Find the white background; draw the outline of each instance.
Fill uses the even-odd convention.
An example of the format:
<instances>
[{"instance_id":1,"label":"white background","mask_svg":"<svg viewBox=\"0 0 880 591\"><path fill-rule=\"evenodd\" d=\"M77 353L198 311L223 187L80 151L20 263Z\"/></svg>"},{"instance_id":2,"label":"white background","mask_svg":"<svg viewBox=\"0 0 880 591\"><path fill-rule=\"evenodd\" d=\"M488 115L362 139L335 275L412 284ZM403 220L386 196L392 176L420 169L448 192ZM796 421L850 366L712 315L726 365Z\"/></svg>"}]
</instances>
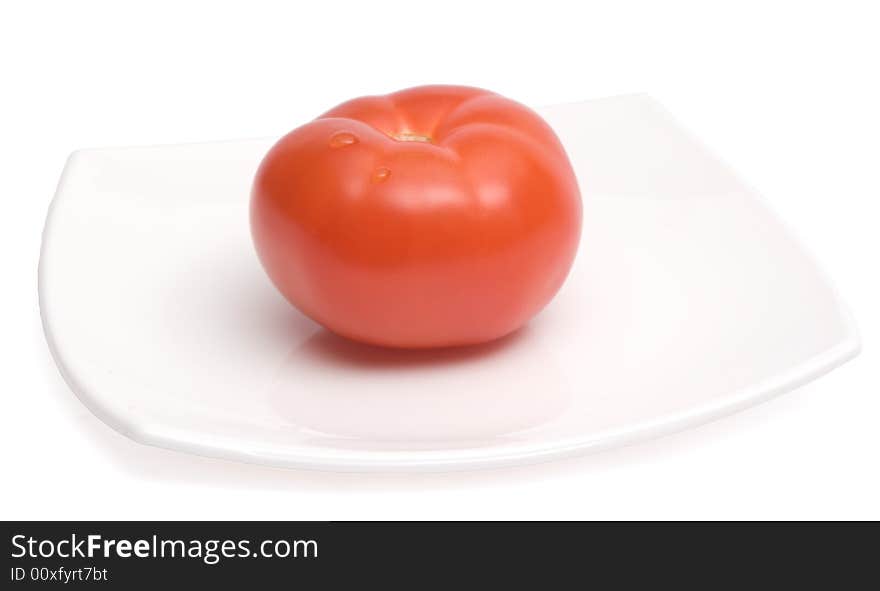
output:
<instances>
[{"instance_id":1,"label":"white background","mask_svg":"<svg viewBox=\"0 0 880 591\"><path fill-rule=\"evenodd\" d=\"M202 3L48 2L4 3L0 13L0 166L2 288L0 292L0 451L0 519L133 519L182 518L231 519L523 519L880 518L880 359L873 345L880 326L880 19L875 3L825 2L532 2L378 2ZM865 341L861 356L814 383L761 406L703 427L625 449L532 467L446 475L364 475L297 472L204 459L135 444L101 424L73 396L56 371L42 336L37 301L37 265L43 220L66 156L75 148L277 136L350 97L436 82L483 86L534 106L632 92L653 94L759 189L819 258L851 306Z\"/></svg>"}]
</instances>

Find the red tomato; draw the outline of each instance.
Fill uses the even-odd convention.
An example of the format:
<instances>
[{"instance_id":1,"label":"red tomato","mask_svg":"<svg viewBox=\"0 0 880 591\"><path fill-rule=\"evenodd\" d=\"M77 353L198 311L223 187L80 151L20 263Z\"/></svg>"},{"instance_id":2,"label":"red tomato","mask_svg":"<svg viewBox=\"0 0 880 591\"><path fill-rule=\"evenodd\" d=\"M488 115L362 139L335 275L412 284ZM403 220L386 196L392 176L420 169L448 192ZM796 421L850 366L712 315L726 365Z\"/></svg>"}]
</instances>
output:
<instances>
[{"instance_id":1,"label":"red tomato","mask_svg":"<svg viewBox=\"0 0 880 591\"><path fill-rule=\"evenodd\" d=\"M251 228L258 255L277 288L299 310L335 333L363 342L396 347L415 348L473 344L499 338L519 328L546 305L562 285L575 256L581 229L581 200L575 176L562 145L548 124L529 108L486 90L454 86L423 86L383 96L362 97L346 102L284 136L266 155L256 175L251 200Z\"/></svg>"}]
</instances>

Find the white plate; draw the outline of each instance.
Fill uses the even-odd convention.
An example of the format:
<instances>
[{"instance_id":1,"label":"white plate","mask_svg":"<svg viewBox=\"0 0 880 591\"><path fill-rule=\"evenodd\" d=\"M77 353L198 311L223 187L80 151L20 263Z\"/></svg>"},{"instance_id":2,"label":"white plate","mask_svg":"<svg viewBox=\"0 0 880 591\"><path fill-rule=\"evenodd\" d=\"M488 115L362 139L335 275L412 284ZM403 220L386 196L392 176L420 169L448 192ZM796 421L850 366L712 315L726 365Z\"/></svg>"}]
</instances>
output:
<instances>
[{"instance_id":1,"label":"white plate","mask_svg":"<svg viewBox=\"0 0 880 591\"><path fill-rule=\"evenodd\" d=\"M815 263L744 183L677 125L659 105L647 96L625 96L540 109L562 138L579 177L585 198L583 240L572 275L554 301L524 330L501 343L466 351L403 352L364 347L332 336L292 309L271 286L254 254L249 235L247 209L253 171L272 140L80 151L68 161L46 223L40 271L41 308L47 338L63 375L79 398L106 423L137 441L199 454L289 467L334 470L440 470L498 466L546 460L619 445L696 425L755 404L813 379L857 354L860 344L852 320Z\"/></svg>"}]
</instances>

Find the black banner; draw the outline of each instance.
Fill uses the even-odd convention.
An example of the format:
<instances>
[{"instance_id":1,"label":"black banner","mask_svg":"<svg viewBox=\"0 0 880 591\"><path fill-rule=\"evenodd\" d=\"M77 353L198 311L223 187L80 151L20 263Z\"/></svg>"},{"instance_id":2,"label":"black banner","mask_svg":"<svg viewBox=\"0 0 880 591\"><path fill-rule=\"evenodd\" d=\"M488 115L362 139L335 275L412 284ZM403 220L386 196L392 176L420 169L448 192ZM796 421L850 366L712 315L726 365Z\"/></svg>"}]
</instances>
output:
<instances>
[{"instance_id":1,"label":"black banner","mask_svg":"<svg viewBox=\"0 0 880 591\"><path fill-rule=\"evenodd\" d=\"M499 584L503 581L534 582L538 589L581 587L612 581L624 586L696 583L705 589L731 583L763 587L769 584L789 585L798 580L840 588L844 582L877 588L878 524L759 524L531 523L369 523L127 522L3 523L4 549L3 589L65 587L108 589L209 586L298 585L330 589L353 584L366 589L392 586L414 589L442 584L471 589L474 575Z\"/></svg>"}]
</instances>

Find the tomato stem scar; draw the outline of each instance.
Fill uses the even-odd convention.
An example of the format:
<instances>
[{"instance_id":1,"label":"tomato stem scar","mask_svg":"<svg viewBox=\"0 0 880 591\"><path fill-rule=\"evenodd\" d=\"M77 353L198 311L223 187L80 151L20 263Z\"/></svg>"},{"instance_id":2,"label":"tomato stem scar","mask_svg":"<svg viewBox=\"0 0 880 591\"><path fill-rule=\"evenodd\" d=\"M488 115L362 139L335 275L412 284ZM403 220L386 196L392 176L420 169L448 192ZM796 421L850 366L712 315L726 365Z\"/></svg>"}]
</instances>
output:
<instances>
[{"instance_id":1,"label":"tomato stem scar","mask_svg":"<svg viewBox=\"0 0 880 591\"><path fill-rule=\"evenodd\" d=\"M409 141L428 142L428 143L432 142L432 138L428 136L420 134L409 132L403 132L399 133L390 133L391 137L399 141Z\"/></svg>"}]
</instances>

